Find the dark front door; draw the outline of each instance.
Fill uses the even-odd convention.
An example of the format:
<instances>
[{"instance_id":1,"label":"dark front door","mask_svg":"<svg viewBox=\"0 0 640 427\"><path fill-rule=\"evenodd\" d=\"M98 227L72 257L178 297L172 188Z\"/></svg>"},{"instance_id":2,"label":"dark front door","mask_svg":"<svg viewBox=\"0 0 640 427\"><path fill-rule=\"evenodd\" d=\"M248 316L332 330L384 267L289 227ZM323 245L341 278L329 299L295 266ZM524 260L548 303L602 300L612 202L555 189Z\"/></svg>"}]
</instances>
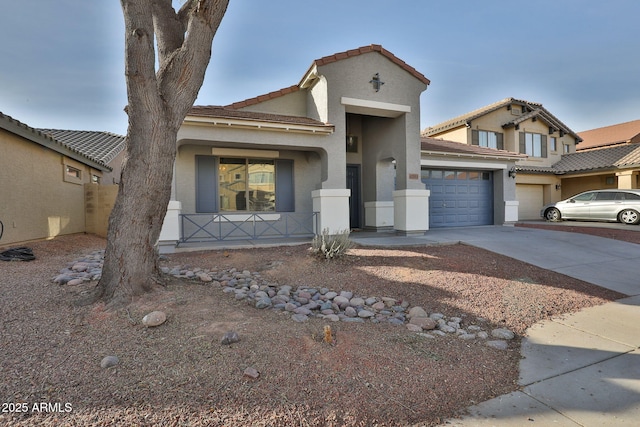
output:
<instances>
[{"instance_id":1,"label":"dark front door","mask_svg":"<svg viewBox=\"0 0 640 427\"><path fill-rule=\"evenodd\" d=\"M347 169L346 188L352 191L349 201L350 221L350 229L361 228L361 202L360 179L360 165L347 165Z\"/></svg>"}]
</instances>

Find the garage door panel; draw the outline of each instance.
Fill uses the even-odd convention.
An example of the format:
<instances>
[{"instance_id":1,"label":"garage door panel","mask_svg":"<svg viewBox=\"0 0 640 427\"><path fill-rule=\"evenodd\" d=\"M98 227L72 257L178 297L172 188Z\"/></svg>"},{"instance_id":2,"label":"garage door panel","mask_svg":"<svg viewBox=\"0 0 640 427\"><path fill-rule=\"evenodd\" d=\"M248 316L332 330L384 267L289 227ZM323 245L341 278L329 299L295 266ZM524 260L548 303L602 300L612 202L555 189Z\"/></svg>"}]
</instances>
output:
<instances>
[{"instance_id":1,"label":"garage door panel","mask_svg":"<svg viewBox=\"0 0 640 427\"><path fill-rule=\"evenodd\" d=\"M544 204L543 185L525 184L516 184L516 197L519 202L518 211L518 219L525 220L540 219L540 210Z\"/></svg>"},{"instance_id":2,"label":"garage door panel","mask_svg":"<svg viewBox=\"0 0 640 427\"><path fill-rule=\"evenodd\" d=\"M493 189L492 174L487 172L467 170L448 171L436 170L422 170L422 180L431 192L430 198L429 219L430 228L460 226L485 225L493 224Z\"/></svg>"}]
</instances>

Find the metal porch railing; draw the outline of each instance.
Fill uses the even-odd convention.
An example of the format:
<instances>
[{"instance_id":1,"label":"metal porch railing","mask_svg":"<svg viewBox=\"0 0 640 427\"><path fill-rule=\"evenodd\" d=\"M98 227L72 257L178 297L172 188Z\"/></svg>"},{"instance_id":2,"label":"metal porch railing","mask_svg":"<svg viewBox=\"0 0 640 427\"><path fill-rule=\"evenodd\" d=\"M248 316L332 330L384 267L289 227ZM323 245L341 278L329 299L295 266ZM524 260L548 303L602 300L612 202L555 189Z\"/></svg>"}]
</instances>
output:
<instances>
[{"instance_id":1,"label":"metal porch railing","mask_svg":"<svg viewBox=\"0 0 640 427\"><path fill-rule=\"evenodd\" d=\"M281 213L236 213L214 214L180 214L181 239L178 243L207 242L229 240L252 240L270 238L311 237L317 234L317 213L279 212Z\"/></svg>"}]
</instances>

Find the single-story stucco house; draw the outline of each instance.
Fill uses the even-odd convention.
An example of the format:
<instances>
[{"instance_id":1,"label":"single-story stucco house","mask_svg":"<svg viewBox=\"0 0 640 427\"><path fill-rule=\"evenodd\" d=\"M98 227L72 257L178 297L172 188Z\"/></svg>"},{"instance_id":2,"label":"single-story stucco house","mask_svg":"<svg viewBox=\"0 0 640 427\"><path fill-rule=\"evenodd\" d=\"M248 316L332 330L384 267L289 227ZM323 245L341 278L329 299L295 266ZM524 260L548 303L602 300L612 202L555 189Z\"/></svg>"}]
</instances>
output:
<instances>
[{"instance_id":1,"label":"single-story stucco house","mask_svg":"<svg viewBox=\"0 0 640 427\"><path fill-rule=\"evenodd\" d=\"M56 133L62 132L72 135L77 131L55 131L35 129L7 115L0 113L0 179L5 185L0 186L0 221L3 225L0 247L20 242L54 237L60 235L85 232L85 184L102 182L104 176L112 171L108 163L124 149L124 137L112 134L105 138L104 133L94 132L72 141L67 141Z\"/></svg>"},{"instance_id":2,"label":"single-story stucco house","mask_svg":"<svg viewBox=\"0 0 640 427\"><path fill-rule=\"evenodd\" d=\"M253 238L317 233L327 230L331 233L352 229L393 230L401 234L425 233L432 226L500 224L517 220L516 186L510 172L522 157L514 150L497 151L478 147L466 149L422 138L420 132L420 96L430 83L427 77L379 45L371 45L316 59L296 85L226 106L193 106L179 131L172 194L160 239L161 250L172 251L177 243L235 238ZM443 198L454 187L457 195L453 203L445 203Z\"/></svg>"}]
</instances>

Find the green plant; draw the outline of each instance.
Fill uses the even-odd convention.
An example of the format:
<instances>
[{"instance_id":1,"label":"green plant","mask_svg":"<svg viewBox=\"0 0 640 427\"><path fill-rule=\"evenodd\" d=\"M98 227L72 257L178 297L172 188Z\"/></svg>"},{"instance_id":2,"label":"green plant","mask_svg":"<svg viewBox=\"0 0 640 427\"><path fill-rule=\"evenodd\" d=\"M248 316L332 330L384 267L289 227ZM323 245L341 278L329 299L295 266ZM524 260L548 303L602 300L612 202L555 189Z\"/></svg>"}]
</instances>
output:
<instances>
[{"instance_id":1,"label":"green plant","mask_svg":"<svg viewBox=\"0 0 640 427\"><path fill-rule=\"evenodd\" d=\"M353 246L353 242L349 238L350 231L348 230L341 231L336 234L329 234L329 229L324 229L320 235L316 234L313 238L311 252L326 259L332 259L340 257L345 254Z\"/></svg>"}]
</instances>

